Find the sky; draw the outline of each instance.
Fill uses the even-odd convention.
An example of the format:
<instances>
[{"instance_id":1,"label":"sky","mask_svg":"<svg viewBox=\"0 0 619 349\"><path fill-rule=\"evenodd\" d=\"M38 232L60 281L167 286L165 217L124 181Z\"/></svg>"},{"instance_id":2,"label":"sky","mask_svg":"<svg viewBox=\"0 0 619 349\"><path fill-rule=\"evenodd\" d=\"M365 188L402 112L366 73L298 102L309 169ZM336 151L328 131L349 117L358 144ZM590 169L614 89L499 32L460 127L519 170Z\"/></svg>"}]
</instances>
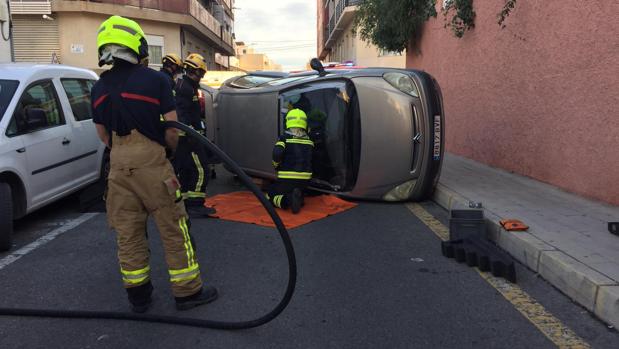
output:
<instances>
[{"instance_id":1,"label":"sky","mask_svg":"<svg viewBox=\"0 0 619 349\"><path fill-rule=\"evenodd\" d=\"M255 48L257 52L266 54L277 63L282 65L284 71L304 69L307 62L317 55L316 39L317 41L316 24L317 1L313 0L235 0L235 28L236 40L245 42Z\"/></svg>"}]
</instances>

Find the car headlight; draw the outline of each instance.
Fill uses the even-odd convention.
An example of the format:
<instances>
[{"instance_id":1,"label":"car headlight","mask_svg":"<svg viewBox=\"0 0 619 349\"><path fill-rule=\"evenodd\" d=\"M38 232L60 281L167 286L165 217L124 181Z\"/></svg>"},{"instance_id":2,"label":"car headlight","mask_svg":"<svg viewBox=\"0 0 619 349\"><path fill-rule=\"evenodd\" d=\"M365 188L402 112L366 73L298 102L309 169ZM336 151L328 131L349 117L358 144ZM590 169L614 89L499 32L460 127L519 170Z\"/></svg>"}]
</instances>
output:
<instances>
[{"instance_id":1,"label":"car headlight","mask_svg":"<svg viewBox=\"0 0 619 349\"><path fill-rule=\"evenodd\" d=\"M383 75L383 78L390 84L394 87L402 92L414 97L419 97L419 92L414 82L411 77L405 74L398 72L388 72Z\"/></svg>"},{"instance_id":2,"label":"car headlight","mask_svg":"<svg viewBox=\"0 0 619 349\"><path fill-rule=\"evenodd\" d=\"M414 179L397 186L393 189L383 196L383 200L388 201L399 201L408 200L415 186L417 179Z\"/></svg>"}]
</instances>

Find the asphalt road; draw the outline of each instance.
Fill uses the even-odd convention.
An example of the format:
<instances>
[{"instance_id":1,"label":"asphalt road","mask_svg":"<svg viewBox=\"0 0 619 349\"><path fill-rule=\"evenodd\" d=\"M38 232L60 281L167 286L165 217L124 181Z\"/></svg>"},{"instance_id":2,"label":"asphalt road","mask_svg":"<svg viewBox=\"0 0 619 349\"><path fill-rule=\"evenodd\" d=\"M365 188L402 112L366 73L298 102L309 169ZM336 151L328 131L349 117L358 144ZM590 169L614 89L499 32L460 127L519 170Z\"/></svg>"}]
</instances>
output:
<instances>
[{"instance_id":1,"label":"asphalt road","mask_svg":"<svg viewBox=\"0 0 619 349\"><path fill-rule=\"evenodd\" d=\"M0 317L0 348L397 348L552 348L556 345L473 269L441 256L439 238L404 205L362 202L352 210L291 230L298 261L298 284L290 305L278 318L263 327L241 331L223 331L159 324L102 320L77 320ZM170 291L160 243L153 223L149 227L152 255L152 277L155 288L155 303L148 313L222 320L247 320L264 314L278 302L286 286L287 266L283 248L275 230L246 224L208 219L193 222L192 228L205 281L219 288L221 298L214 303L185 312L176 312ZM104 213L98 214L0 269L0 307L17 307L117 311L129 311L116 262L114 233L108 230ZM594 318L535 275L518 266L519 285L585 342L596 348L619 348L619 334ZM81 216L73 197L36 213L17 223L16 245L12 252L0 254L0 266L20 248ZM223 169L211 190L215 193L240 189ZM431 203L422 203L431 214L446 224L446 212Z\"/></svg>"}]
</instances>

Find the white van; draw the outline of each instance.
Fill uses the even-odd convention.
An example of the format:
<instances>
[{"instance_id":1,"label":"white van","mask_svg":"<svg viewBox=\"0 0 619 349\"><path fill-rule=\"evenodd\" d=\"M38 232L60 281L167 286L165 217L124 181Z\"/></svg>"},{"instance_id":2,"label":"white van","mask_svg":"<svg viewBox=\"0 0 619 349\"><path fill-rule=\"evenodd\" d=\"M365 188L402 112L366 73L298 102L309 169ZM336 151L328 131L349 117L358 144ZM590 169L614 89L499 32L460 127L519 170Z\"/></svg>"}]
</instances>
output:
<instances>
[{"instance_id":1,"label":"white van","mask_svg":"<svg viewBox=\"0 0 619 349\"><path fill-rule=\"evenodd\" d=\"M13 220L18 218L87 186L100 178L104 164L105 147L99 140L93 123L90 99L90 89L99 77L92 71L62 65L0 64L0 251L10 249Z\"/></svg>"}]
</instances>

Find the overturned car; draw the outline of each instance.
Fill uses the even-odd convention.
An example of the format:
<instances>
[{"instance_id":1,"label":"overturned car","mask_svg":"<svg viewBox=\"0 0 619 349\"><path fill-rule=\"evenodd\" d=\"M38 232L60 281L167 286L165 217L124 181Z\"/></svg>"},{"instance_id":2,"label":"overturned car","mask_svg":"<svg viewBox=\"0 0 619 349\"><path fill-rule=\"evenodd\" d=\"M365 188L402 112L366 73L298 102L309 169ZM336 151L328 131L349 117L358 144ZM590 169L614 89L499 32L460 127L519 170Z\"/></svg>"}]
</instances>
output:
<instances>
[{"instance_id":1,"label":"overturned car","mask_svg":"<svg viewBox=\"0 0 619 349\"><path fill-rule=\"evenodd\" d=\"M267 179L276 179L276 174L271 164L271 154L274 143L284 131L286 113L291 108L301 108L308 116L308 131L314 143L312 189L358 199L371 199L391 201L424 200L432 194L439 178L444 150L444 117L440 87L433 77L423 71L385 68L339 69L325 70L320 67L317 71L293 74L255 75L250 74L229 79L214 96L214 128L212 136L217 144L250 175Z\"/></svg>"}]
</instances>

